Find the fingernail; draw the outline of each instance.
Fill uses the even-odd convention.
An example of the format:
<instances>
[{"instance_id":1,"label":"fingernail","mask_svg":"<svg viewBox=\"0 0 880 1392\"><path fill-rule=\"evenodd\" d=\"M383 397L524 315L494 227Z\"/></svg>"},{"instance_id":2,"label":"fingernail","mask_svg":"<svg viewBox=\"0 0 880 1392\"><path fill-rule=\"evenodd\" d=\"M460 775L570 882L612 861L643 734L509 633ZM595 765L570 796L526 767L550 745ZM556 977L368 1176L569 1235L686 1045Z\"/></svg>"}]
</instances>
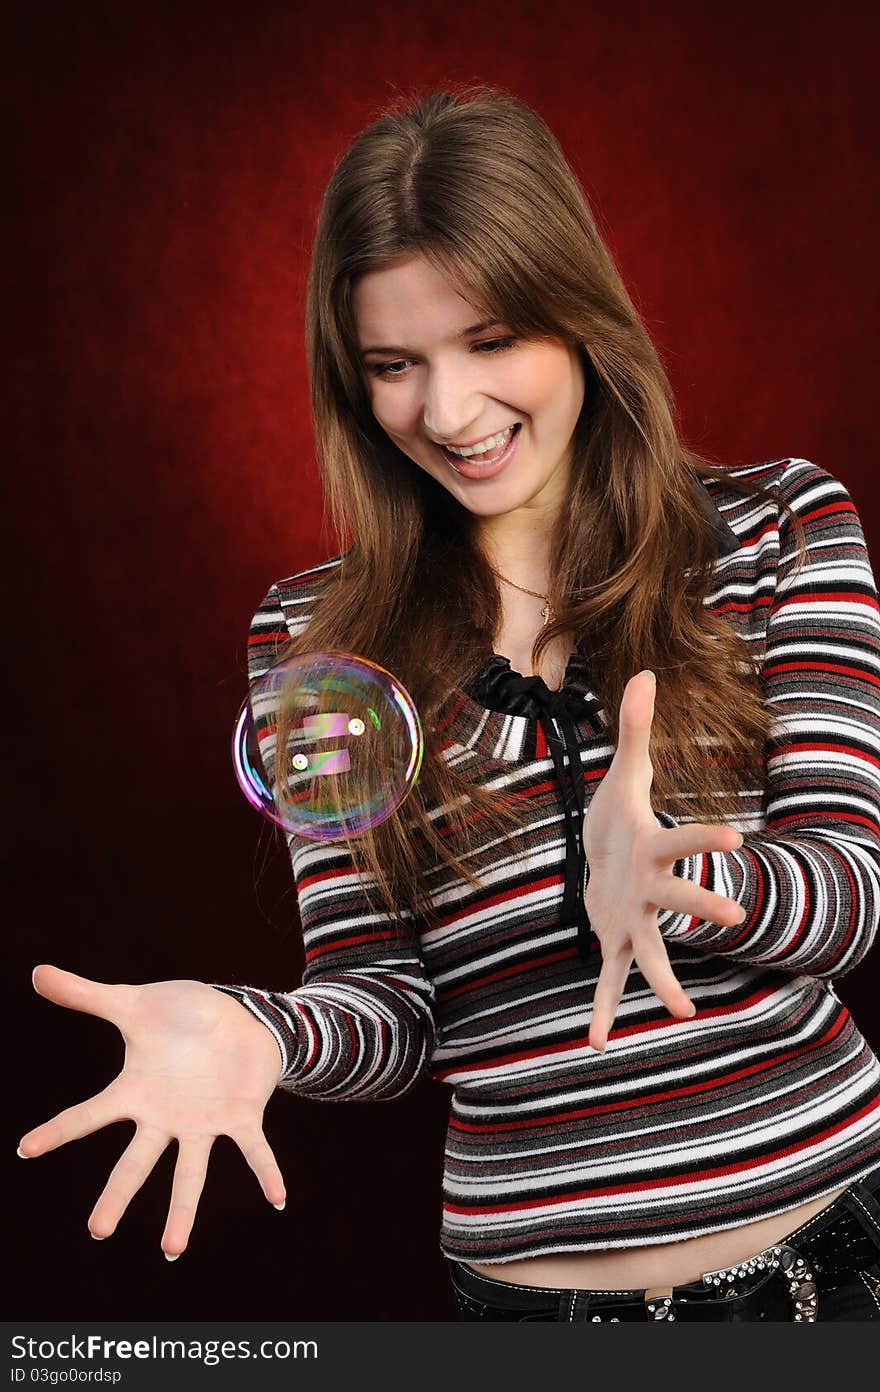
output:
<instances>
[{"instance_id":1,"label":"fingernail","mask_svg":"<svg viewBox=\"0 0 880 1392\"><path fill-rule=\"evenodd\" d=\"M34 1158L27 1155L18 1146L16 1154L21 1158Z\"/></svg>"},{"instance_id":2,"label":"fingernail","mask_svg":"<svg viewBox=\"0 0 880 1392\"><path fill-rule=\"evenodd\" d=\"M648 675L656 684L656 676L654 672L650 669L643 669L638 675Z\"/></svg>"},{"instance_id":3,"label":"fingernail","mask_svg":"<svg viewBox=\"0 0 880 1392\"><path fill-rule=\"evenodd\" d=\"M691 1003L691 1007L688 1013L687 1018L694 1018L697 1012L696 1004Z\"/></svg>"},{"instance_id":4,"label":"fingernail","mask_svg":"<svg viewBox=\"0 0 880 1392\"><path fill-rule=\"evenodd\" d=\"M167 1261L176 1261L180 1254L171 1255L166 1252L165 1251L164 1255Z\"/></svg>"},{"instance_id":5,"label":"fingernail","mask_svg":"<svg viewBox=\"0 0 880 1392\"><path fill-rule=\"evenodd\" d=\"M104 1240L104 1236L96 1234L89 1229L90 1236L96 1240Z\"/></svg>"},{"instance_id":6,"label":"fingernail","mask_svg":"<svg viewBox=\"0 0 880 1392\"><path fill-rule=\"evenodd\" d=\"M279 1204L274 1204L273 1206L276 1210L281 1211L285 1210L286 1204L286 1199Z\"/></svg>"},{"instance_id":7,"label":"fingernail","mask_svg":"<svg viewBox=\"0 0 880 1392\"><path fill-rule=\"evenodd\" d=\"M746 909L741 909L739 914L735 922L737 925L742 924L746 920L747 914Z\"/></svg>"}]
</instances>

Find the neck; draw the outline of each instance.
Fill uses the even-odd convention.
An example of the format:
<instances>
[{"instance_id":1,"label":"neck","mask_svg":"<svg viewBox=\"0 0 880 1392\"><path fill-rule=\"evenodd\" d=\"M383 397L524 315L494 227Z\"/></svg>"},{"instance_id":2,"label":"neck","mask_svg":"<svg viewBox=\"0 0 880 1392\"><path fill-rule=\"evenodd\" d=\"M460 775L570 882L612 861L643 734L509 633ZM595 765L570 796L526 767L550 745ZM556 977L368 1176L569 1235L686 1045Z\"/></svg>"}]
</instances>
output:
<instances>
[{"instance_id":1,"label":"neck","mask_svg":"<svg viewBox=\"0 0 880 1392\"><path fill-rule=\"evenodd\" d=\"M512 534L508 532L503 536L481 534L480 542L487 563L499 574L509 580L541 594L546 594L549 585L551 548L549 537L543 532L535 528L519 528Z\"/></svg>"}]
</instances>

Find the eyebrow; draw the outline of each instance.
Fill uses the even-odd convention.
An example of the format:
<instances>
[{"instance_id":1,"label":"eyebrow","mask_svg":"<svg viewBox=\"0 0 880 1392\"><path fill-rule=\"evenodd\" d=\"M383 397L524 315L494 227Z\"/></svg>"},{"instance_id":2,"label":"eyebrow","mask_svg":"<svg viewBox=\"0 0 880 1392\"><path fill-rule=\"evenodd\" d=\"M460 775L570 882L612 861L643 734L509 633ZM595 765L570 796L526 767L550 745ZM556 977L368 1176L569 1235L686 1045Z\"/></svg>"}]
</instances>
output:
<instances>
[{"instance_id":1,"label":"eyebrow","mask_svg":"<svg viewBox=\"0 0 880 1392\"><path fill-rule=\"evenodd\" d=\"M361 354L365 356L371 353L408 353L412 350L400 345L373 345L360 350ZM495 327L503 324L503 320L492 320L475 324L461 330L455 337L461 339L489 328Z\"/></svg>"}]
</instances>

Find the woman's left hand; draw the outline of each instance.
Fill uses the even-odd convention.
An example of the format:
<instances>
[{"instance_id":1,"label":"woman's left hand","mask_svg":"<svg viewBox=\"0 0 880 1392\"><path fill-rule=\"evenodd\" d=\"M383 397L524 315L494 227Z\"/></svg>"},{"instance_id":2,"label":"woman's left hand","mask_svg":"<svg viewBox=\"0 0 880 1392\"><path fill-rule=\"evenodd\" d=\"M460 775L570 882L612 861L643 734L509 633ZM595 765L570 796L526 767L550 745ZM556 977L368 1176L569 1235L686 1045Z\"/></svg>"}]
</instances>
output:
<instances>
[{"instance_id":1,"label":"woman's left hand","mask_svg":"<svg viewBox=\"0 0 880 1392\"><path fill-rule=\"evenodd\" d=\"M660 906L730 927L744 919L744 912L737 902L672 874L677 859L700 852L731 851L742 845L741 833L723 824L687 823L672 829L659 826L649 799L654 774L649 752L656 684L652 673L644 671L629 679L620 706L618 743L610 768L594 794L584 820L583 840L590 872L584 900L593 930L601 943L603 961L595 992L589 1036L589 1045L603 1052L633 963L674 1018L692 1018L696 1009L674 975L658 925Z\"/></svg>"}]
</instances>

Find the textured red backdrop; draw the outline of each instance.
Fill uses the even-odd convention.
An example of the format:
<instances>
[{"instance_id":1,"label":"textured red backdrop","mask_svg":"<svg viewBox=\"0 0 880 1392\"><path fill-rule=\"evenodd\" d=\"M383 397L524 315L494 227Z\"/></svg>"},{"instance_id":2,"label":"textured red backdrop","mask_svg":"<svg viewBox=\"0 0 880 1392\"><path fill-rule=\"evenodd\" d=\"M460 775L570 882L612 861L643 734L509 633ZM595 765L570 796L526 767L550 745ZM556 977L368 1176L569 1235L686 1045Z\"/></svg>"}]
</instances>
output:
<instances>
[{"instance_id":1,"label":"textured red backdrop","mask_svg":"<svg viewBox=\"0 0 880 1392\"><path fill-rule=\"evenodd\" d=\"M9 860L7 938L15 1067L8 1072L9 1207L20 1225L7 1268L16 1280L7 1318L153 1318L454 1319L437 1237L447 1090L428 1084L398 1103L331 1106L275 1094L265 1124L289 1187L286 1212L274 1213L232 1142L217 1142L189 1250L172 1266L159 1252L177 1147L170 1148L109 1241L92 1242L85 1222L133 1127L125 1122L25 1164L13 1156L17 1136L104 1086L122 1064L122 1040L108 1023L59 1009L31 991L31 967L45 961L109 982L188 977L290 987L302 968L292 881L283 851L237 790L227 748L244 685L246 623L271 580L327 556L311 439L302 336L304 288L314 216L335 157L398 91L455 81L497 81L543 113L572 162L670 372L691 445L731 464L802 454L832 470L851 488L880 574L880 524L875 469L878 181L875 162L878 13L825 4L593 3L484 3L475 11L424 0L419 10L399 4L169 3L18 4L7 11L9 69L2 88L15 139L6 167L18 227L3 266L15 337L5 380L13 497L8 513L7 648L12 659L12 713L7 725L7 803L24 835ZM839 987L876 1048L877 953Z\"/></svg>"}]
</instances>

